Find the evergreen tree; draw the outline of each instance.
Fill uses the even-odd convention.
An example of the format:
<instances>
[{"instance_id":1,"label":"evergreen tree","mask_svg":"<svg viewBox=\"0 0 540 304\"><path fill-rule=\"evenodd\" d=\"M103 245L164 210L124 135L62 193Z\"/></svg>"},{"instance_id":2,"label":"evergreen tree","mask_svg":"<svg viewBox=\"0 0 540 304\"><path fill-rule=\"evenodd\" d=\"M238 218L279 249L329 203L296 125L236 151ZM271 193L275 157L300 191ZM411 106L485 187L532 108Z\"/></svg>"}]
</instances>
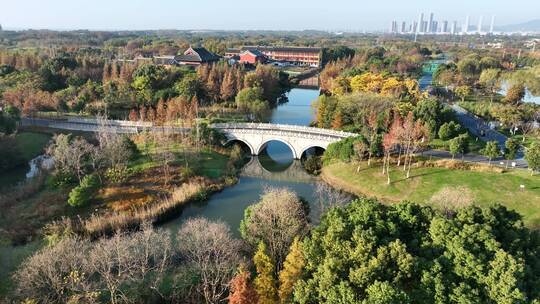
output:
<instances>
[{"instance_id":1,"label":"evergreen tree","mask_svg":"<svg viewBox=\"0 0 540 304\"><path fill-rule=\"evenodd\" d=\"M495 141L488 141L484 149L482 151L483 155L487 157L489 161L489 165L491 165L491 163L492 159L497 157L498 155L499 157L499 152L498 143Z\"/></svg>"},{"instance_id":2,"label":"evergreen tree","mask_svg":"<svg viewBox=\"0 0 540 304\"><path fill-rule=\"evenodd\" d=\"M290 302L293 291L294 285L298 281L302 274L303 268L305 264L305 259L302 251L301 244L297 237L293 242L289 253L286 258L283 268L279 274L279 289L278 291L279 295L280 303L286 303Z\"/></svg>"},{"instance_id":3,"label":"evergreen tree","mask_svg":"<svg viewBox=\"0 0 540 304\"><path fill-rule=\"evenodd\" d=\"M266 252L266 245L262 242L260 242L256 253L253 259L256 269L257 275L254 281L254 286L259 298L259 304L273 304L278 303L278 299L276 287L276 280L274 277L274 271L275 267L273 262Z\"/></svg>"}]
</instances>

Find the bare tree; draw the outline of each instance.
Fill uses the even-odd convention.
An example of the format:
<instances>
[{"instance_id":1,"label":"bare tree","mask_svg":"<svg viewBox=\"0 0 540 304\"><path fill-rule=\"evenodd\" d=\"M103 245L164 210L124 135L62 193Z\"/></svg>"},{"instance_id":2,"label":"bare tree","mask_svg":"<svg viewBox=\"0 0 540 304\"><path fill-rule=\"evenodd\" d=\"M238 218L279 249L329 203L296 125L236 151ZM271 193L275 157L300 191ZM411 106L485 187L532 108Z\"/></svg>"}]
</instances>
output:
<instances>
[{"instance_id":1,"label":"bare tree","mask_svg":"<svg viewBox=\"0 0 540 304\"><path fill-rule=\"evenodd\" d=\"M457 209L463 208L472 205L474 199L474 195L470 189L466 187L460 186L458 187L445 187L440 190L431 197L430 202L442 209L446 215L450 216Z\"/></svg>"},{"instance_id":2,"label":"bare tree","mask_svg":"<svg viewBox=\"0 0 540 304\"><path fill-rule=\"evenodd\" d=\"M276 273L281 269L287 253L295 237L303 235L306 231L308 227L308 219L305 207L296 194L290 190L285 188L279 189L267 189L261 198L260 202L250 207L244 219L241 224L241 228L242 237L251 245L255 248L259 242L263 242L267 245L270 255L274 260L276 264Z\"/></svg>"},{"instance_id":3,"label":"bare tree","mask_svg":"<svg viewBox=\"0 0 540 304\"><path fill-rule=\"evenodd\" d=\"M85 157L87 157L92 149L93 146L81 137L71 138L71 135L58 134L53 137L52 144L48 146L46 153L54 158L56 170L76 174L79 180L80 181L84 173L83 168L85 161Z\"/></svg>"},{"instance_id":4,"label":"bare tree","mask_svg":"<svg viewBox=\"0 0 540 304\"><path fill-rule=\"evenodd\" d=\"M319 205L319 214L318 218L320 218L324 212L331 208L343 206L352 200L352 195L337 190L332 187L324 182L317 182L315 189L315 193L317 197Z\"/></svg>"},{"instance_id":5,"label":"bare tree","mask_svg":"<svg viewBox=\"0 0 540 304\"><path fill-rule=\"evenodd\" d=\"M177 238L178 248L181 256L188 267L194 271L199 280L195 288L197 292L201 295L206 303L218 303L224 301L228 288L228 284L233 277L236 269L241 260L239 252L241 245L240 241L233 238L228 226L222 222L211 222L203 218L195 218L187 221L178 232Z\"/></svg>"},{"instance_id":6,"label":"bare tree","mask_svg":"<svg viewBox=\"0 0 540 304\"><path fill-rule=\"evenodd\" d=\"M151 229L151 225L147 223L142 225L142 231L129 234L119 233L108 239L103 239L93 242L68 236L54 245L45 248L26 260L17 272L14 277L18 285L18 294L22 299L27 298L35 299L45 303L66 303L70 301L77 303L88 303L97 302L98 295L104 292L109 295L111 303L140 302L139 295L150 292L163 297L159 288L165 273L171 267L173 253L171 237L168 232Z\"/></svg>"},{"instance_id":7,"label":"bare tree","mask_svg":"<svg viewBox=\"0 0 540 304\"><path fill-rule=\"evenodd\" d=\"M158 285L171 261L172 251L170 236L167 232L153 230L149 224L143 224L143 230L134 234L116 233L113 237L96 242L88 255L88 267L89 271L98 275L102 284L102 288L109 293L111 303L128 302L138 290L127 292L129 286L139 287L142 282L146 284L145 288L158 292Z\"/></svg>"},{"instance_id":8,"label":"bare tree","mask_svg":"<svg viewBox=\"0 0 540 304\"><path fill-rule=\"evenodd\" d=\"M28 298L37 300L41 303L65 303L74 297L78 297L80 300L81 295L88 295L86 302L92 302L92 293L91 291L93 287L88 274L82 261L86 259L85 254L89 245L89 242L74 238L69 238L59 241L55 246L47 247L30 257L20 266L18 271L14 274L14 279L17 284L17 295L22 299Z\"/></svg>"},{"instance_id":9,"label":"bare tree","mask_svg":"<svg viewBox=\"0 0 540 304\"><path fill-rule=\"evenodd\" d=\"M103 159L108 166L115 168L120 168L124 167L131 156L132 153L127 145L124 135L118 134L115 127L103 116L98 116L98 127L96 133L96 137L99 143L99 148Z\"/></svg>"}]
</instances>

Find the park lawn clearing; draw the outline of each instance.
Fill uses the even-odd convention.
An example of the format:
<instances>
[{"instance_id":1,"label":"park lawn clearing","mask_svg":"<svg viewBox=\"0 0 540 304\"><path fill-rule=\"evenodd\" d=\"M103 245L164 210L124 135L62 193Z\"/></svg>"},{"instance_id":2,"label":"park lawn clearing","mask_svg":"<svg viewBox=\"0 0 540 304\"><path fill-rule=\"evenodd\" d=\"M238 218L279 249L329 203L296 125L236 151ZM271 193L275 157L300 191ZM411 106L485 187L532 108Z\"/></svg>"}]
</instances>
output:
<instances>
[{"instance_id":1,"label":"park lawn clearing","mask_svg":"<svg viewBox=\"0 0 540 304\"><path fill-rule=\"evenodd\" d=\"M425 167L412 169L410 178L406 180L406 172L392 165L390 172L391 184L387 186L387 176L382 174L382 168L380 164L373 164L369 168L365 162L359 163L352 163L337 162L324 167L321 175L324 180L333 186L360 196L374 197L384 202L393 203L404 201L409 201L429 205L430 198L444 187L456 187L461 186L469 188L474 195L475 204L484 207L499 203L521 214L526 225L532 228L540 228L540 176L532 176L526 170L518 170L502 173L480 172L464 170L455 170L443 168L429 168ZM520 190L520 185L525 185L524 189ZM361 168L357 174L358 164Z\"/></svg>"},{"instance_id":2,"label":"park lawn clearing","mask_svg":"<svg viewBox=\"0 0 540 304\"><path fill-rule=\"evenodd\" d=\"M45 133L27 132L19 132L15 137L17 148L25 160L28 161L32 159L42 153L43 153L45 147L50 140L51 139L51 135Z\"/></svg>"}]
</instances>

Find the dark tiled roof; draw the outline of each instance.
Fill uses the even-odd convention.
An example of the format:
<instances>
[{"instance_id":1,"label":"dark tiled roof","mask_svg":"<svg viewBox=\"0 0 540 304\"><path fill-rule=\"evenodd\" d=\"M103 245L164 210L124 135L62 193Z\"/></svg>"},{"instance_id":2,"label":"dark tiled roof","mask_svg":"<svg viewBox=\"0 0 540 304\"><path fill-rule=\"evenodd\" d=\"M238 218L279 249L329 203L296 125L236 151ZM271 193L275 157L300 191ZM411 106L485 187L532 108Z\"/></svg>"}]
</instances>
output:
<instances>
[{"instance_id":1,"label":"dark tiled roof","mask_svg":"<svg viewBox=\"0 0 540 304\"><path fill-rule=\"evenodd\" d=\"M184 54L175 57L175 61L180 62L200 62L198 63L210 62L219 60L219 56L218 56L202 47L197 47L193 48L191 47L185 51Z\"/></svg>"},{"instance_id":2,"label":"dark tiled roof","mask_svg":"<svg viewBox=\"0 0 540 304\"><path fill-rule=\"evenodd\" d=\"M319 53L321 50L321 48L315 47L280 47L260 46L245 46L240 49L244 51L247 50L272 51L276 51L289 52L297 51L295 52L315 53Z\"/></svg>"}]
</instances>

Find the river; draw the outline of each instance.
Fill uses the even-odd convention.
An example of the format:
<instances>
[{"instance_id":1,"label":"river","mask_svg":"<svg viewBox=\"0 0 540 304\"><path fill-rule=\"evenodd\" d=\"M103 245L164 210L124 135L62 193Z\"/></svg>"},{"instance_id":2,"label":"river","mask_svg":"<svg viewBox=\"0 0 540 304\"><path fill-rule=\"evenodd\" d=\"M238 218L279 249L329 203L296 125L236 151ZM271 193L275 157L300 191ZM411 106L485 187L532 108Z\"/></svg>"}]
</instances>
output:
<instances>
[{"instance_id":1,"label":"river","mask_svg":"<svg viewBox=\"0 0 540 304\"><path fill-rule=\"evenodd\" d=\"M314 220L319 215L315 187L315 178L309 176L303 169L298 160L292 161L292 153L285 144L278 142L270 142L265 150L258 158L254 158L242 171L237 184L211 196L209 200L201 203L191 205L186 207L179 218L164 225L173 230L177 229L185 219L195 217L203 217L213 220L221 220L228 224L235 235L239 235L238 229L246 207L258 201L266 187L285 187L291 189L310 203L311 210L310 214ZM282 103L275 108L269 117L269 121L273 123L301 125L306 126L313 120L314 114L311 104L319 95L319 90L294 88L287 94L288 102Z\"/></svg>"}]
</instances>

